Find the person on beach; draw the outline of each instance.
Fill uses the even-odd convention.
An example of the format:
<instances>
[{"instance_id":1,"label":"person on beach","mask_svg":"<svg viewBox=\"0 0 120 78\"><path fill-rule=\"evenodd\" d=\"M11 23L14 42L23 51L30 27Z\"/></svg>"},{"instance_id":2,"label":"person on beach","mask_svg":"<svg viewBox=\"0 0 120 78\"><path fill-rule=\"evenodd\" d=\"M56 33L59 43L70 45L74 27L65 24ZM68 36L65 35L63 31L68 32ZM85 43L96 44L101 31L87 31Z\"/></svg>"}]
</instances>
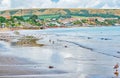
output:
<instances>
[{"instance_id":1,"label":"person on beach","mask_svg":"<svg viewBox=\"0 0 120 78\"><path fill-rule=\"evenodd\" d=\"M114 67L114 69L118 69L119 68L119 64L117 63Z\"/></svg>"},{"instance_id":2,"label":"person on beach","mask_svg":"<svg viewBox=\"0 0 120 78\"><path fill-rule=\"evenodd\" d=\"M52 41L52 45L53 44L56 42Z\"/></svg>"},{"instance_id":3,"label":"person on beach","mask_svg":"<svg viewBox=\"0 0 120 78\"><path fill-rule=\"evenodd\" d=\"M51 43L51 40L48 41Z\"/></svg>"},{"instance_id":4,"label":"person on beach","mask_svg":"<svg viewBox=\"0 0 120 78\"><path fill-rule=\"evenodd\" d=\"M114 73L117 78L118 78L119 74L118 70L119 66L118 62L113 68L115 69L115 72Z\"/></svg>"},{"instance_id":5,"label":"person on beach","mask_svg":"<svg viewBox=\"0 0 120 78\"><path fill-rule=\"evenodd\" d=\"M119 75L119 73L117 69L114 73L117 78Z\"/></svg>"}]
</instances>

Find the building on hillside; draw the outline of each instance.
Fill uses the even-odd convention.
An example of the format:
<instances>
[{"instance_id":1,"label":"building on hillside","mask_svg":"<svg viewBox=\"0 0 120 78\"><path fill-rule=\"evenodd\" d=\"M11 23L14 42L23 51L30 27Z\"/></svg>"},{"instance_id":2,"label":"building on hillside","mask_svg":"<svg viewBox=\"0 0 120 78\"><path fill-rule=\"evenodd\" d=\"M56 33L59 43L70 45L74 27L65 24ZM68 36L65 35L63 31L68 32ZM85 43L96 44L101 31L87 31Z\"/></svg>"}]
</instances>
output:
<instances>
[{"instance_id":1,"label":"building on hillside","mask_svg":"<svg viewBox=\"0 0 120 78\"><path fill-rule=\"evenodd\" d=\"M53 24L57 26L61 26L61 24L55 21L47 23L49 24Z\"/></svg>"},{"instance_id":2,"label":"building on hillside","mask_svg":"<svg viewBox=\"0 0 120 78\"><path fill-rule=\"evenodd\" d=\"M73 23L72 22L68 22L63 25L67 26L73 26Z\"/></svg>"},{"instance_id":3,"label":"building on hillside","mask_svg":"<svg viewBox=\"0 0 120 78\"><path fill-rule=\"evenodd\" d=\"M59 22L64 23L62 24L70 23L81 19L77 18L66 18L68 19L59 20Z\"/></svg>"},{"instance_id":4,"label":"building on hillside","mask_svg":"<svg viewBox=\"0 0 120 78\"><path fill-rule=\"evenodd\" d=\"M0 27L1 28L5 28L6 24L7 23L2 23Z\"/></svg>"},{"instance_id":5,"label":"building on hillside","mask_svg":"<svg viewBox=\"0 0 120 78\"><path fill-rule=\"evenodd\" d=\"M6 19L11 19L11 16L5 16Z\"/></svg>"},{"instance_id":6,"label":"building on hillside","mask_svg":"<svg viewBox=\"0 0 120 78\"><path fill-rule=\"evenodd\" d=\"M104 18L100 17L96 17L96 19L100 22L104 22L106 20Z\"/></svg>"},{"instance_id":7,"label":"building on hillside","mask_svg":"<svg viewBox=\"0 0 120 78\"><path fill-rule=\"evenodd\" d=\"M118 20L118 18L105 18L105 20Z\"/></svg>"}]
</instances>

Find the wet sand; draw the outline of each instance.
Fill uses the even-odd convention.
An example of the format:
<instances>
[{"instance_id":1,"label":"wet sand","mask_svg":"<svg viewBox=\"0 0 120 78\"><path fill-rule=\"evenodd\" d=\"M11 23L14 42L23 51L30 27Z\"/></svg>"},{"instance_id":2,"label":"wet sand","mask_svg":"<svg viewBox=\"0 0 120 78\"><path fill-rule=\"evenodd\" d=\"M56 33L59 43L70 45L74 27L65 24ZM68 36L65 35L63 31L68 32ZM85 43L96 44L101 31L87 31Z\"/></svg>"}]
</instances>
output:
<instances>
[{"instance_id":1,"label":"wet sand","mask_svg":"<svg viewBox=\"0 0 120 78\"><path fill-rule=\"evenodd\" d=\"M71 75L63 71L56 70L50 69L46 65L45 67L41 69L41 64L38 65L38 62L37 64L27 60L23 58L18 58L18 57L12 56L0 55L0 64L1 64L0 68L0 72L1 78L3 78L3 76L9 78L15 78L19 76L21 78L63 78L61 77L66 78L110 78L114 77L114 71L113 67L116 63L120 61L120 59L111 55L107 55L111 53L108 53L108 54L97 51L99 52L97 52L94 47L96 47L98 48L96 44L93 48L91 44L91 47L81 44L84 43L89 44L89 40L91 42L95 41L94 38L94 37L91 39L87 37L65 36L67 35L48 35L48 33L45 37L45 35L41 36L43 37L43 40L38 41L38 43L42 43L46 45L41 48L35 48L31 48L33 52L32 52L26 48L27 49L27 53L25 49L19 49L22 50L27 54L31 53L31 55L36 53L37 54L38 52L38 55L33 55L39 59L39 57L42 58L47 57L46 54L51 52L43 51L42 50L42 49L46 49L51 50L52 53L56 48L57 50L57 52L62 53L65 57L66 62L71 60L75 62L77 65L77 76L76 73L72 74ZM68 69L71 64L71 63L67 66ZM45 56L41 55L45 53L46 52ZM17 53L21 53L21 51L18 51ZM15 54L16 52L13 52L13 55ZM51 39L50 41L48 40ZM40 55L42 56L37 56ZM61 75L59 74L62 73ZM102 39L101 41L103 41ZM33 50L35 49L35 51ZM19 56L19 54L17 55ZM66 46L68 47L65 47ZM24 56L24 53L23 54ZM69 55L70 54L72 55ZM12 70L14 71L11 71ZM10 77L7 77L8 76Z\"/></svg>"},{"instance_id":2,"label":"wet sand","mask_svg":"<svg viewBox=\"0 0 120 78\"><path fill-rule=\"evenodd\" d=\"M31 65L32 63L33 62L26 61L23 59L11 56L1 55L0 56L0 78L1 76L12 75L24 75L28 74L39 73L37 71L31 70L26 67L26 65Z\"/></svg>"},{"instance_id":3,"label":"wet sand","mask_svg":"<svg viewBox=\"0 0 120 78\"><path fill-rule=\"evenodd\" d=\"M47 66L43 68L41 68L41 65L37 63L34 63L23 58L20 58L12 56L6 55L8 56L4 55L0 55L0 78L59 78L63 77L68 78L73 78L70 76L72 76L71 74L64 71L53 69L49 69ZM74 75L76 74L71 73Z\"/></svg>"}]
</instances>

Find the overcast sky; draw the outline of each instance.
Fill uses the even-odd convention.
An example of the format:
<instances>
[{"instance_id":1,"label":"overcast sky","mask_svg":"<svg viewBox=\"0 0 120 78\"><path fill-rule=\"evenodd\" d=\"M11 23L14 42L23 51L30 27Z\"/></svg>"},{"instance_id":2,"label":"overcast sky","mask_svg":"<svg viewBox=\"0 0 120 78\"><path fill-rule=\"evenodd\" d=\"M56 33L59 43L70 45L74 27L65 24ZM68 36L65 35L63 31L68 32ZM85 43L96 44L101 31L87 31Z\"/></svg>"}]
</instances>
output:
<instances>
[{"instance_id":1,"label":"overcast sky","mask_svg":"<svg viewBox=\"0 0 120 78\"><path fill-rule=\"evenodd\" d=\"M104 8L108 9L109 8L120 9L120 0L0 0L0 10L9 9L24 8Z\"/></svg>"}]
</instances>

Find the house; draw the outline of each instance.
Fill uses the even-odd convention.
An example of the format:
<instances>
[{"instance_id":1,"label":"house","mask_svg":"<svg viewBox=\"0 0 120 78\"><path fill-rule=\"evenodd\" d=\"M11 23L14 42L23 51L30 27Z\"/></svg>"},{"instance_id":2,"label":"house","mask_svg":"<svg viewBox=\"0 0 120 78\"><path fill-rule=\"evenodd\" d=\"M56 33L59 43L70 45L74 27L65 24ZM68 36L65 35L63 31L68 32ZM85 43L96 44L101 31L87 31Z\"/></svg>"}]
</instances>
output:
<instances>
[{"instance_id":1,"label":"house","mask_svg":"<svg viewBox=\"0 0 120 78\"><path fill-rule=\"evenodd\" d=\"M49 23L54 24L57 26L61 26L61 24L55 21Z\"/></svg>"},{"instance_id":2,"label":"house","mask_svg":"<svg viewBox=\"0 0 120 78\"><path fill-rule=\"evenodd\" d=\"M106 20L104 18L100 17L96 17L96 19L100 22L104 22Z\"/></svg>"},{"instance_id":3,"label":"house","mask_svg":"<svg viewBox=\"0 0 120 78\"><path fill-rule=\"evenodd\" d=\"M81 20L78 18L69 18L61 20L58 21L64 24L73 22L77 20Z\"/></svg>"},{"instance_id":4,"label":"house","mask_svg":"<svg viewBox=\"0 0 120 78\"><path fill-rule=\"evenodd\" d=\"M72 22L67 22L63 25L68 26L73 26Z\"/></svg>"},{"instance_id":5,"label":"house","mask_svg":"<svg viewBox=\"0 0 120 78\"><path fill-rule=\"evenodd\" d=\"M1 27L0 28L5 28L6 23L2 23Z\"/></svg>"}]
</instances>

